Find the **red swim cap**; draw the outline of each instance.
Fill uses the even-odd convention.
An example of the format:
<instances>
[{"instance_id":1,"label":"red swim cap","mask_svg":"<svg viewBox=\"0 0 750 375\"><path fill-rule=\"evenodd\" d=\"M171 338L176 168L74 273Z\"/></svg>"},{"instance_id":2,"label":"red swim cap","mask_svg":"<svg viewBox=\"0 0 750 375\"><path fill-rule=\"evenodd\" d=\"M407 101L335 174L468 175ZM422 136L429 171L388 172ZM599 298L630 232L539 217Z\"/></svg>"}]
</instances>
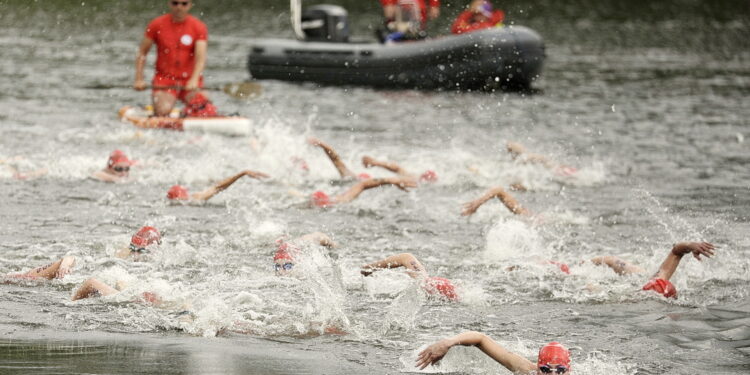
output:
<instances>
[{"instance_id":1,"label":"red swim cap","mask_svg":"<svg viewBox=\"0 0 750 375\"><path fill-rule=\"evenodd\" d=\"M153 227L149 226L143 226L137 233L132 236L131 241L131 248L138 249L143 249L150 245L154 243L161 244L161 235L157 229Z\"/></svg>"},{"instance_id":2,"label":"red swim cap","mask_svg":"<svg viewBox=\"0 0 750 375\"><path fill-rule=\"evenodd\" d=\"M447 298L452 301L458 301L458 295L455 290L455 287L450 280L440 277L428 277L424 282L423 287L428 294L432 295L439 294Z\"/></svg>"},{"instance_id":3,"label":"red swim cap","mask_svg":"<svg viewBox=\"0 0 750 375\"><path fill-rule=\"evenodd\" d=\"M563 365L570 369L570 354L568 350L558 342L551 342L541 348L538 355L538 361L537 365L538 367L550 364Z\"/></svg>"},{"instance_id":4,"label":"red swim cap","mask_svg":"<svg viewBox=\"0 0 750 375\"><path fill-rule=\"evenodd\" d=\"M171 200L189 200L190 196L189 198L188 190L184 187L180 185L174 185L168 190L167 194L167 198Z\"/></svg>"},{"instance_id":5,"label":"red swim cap","mask_svg":"<svg viewBox=\"0 0 750 375\"><path fill-rule=\"evenodd\" d=\"M371 175L368 174L363 172L363 173L358 174L357 177L358 180L366 180L372 178Z\"/></svg>"},{"instance_id":6,"label":"red swim cap","mask_svg":"<svg viewBox=\"0 0 750 375\"><path fill-rule=\"evenodd\" d=\"M420 177L420 181L431 182L435 182L439 179L435 171L431 170L426 170Z\"/></svg>"},{"instance_id":7,"label":"red swim cap","mask_svg":"<svg viewBox=\"0 0 750 375\"><path fill-rule=\"evenodd\" d=\"M290 252L290 248L289 244L285 242L281 242L278 247L277 251L274 255L273 260L276 261L280 259L284 259L286 260L293 261L294 259L292 253ZM291 250L296 250L296 249L292 247Z\"/></svg>"},{"instance_id":8,"label":"red swim cap","mask_svg":"<svg viewBox=\"0 0 750 375\"><path fill-rule=\"evenodd\" d=\"M120 150L114 150L110 155L108 160L107 167L110 168L116 164L124 164L131 165L135 163L128 158L124 152Z\"/></svg>"},{"instance_id":9,"label":"red swim cap","mask_svg":"<svg viewBox=\"0 0 750 375\"><path fill-rule=\"evenodd\" d=\"M140 295L140 299L142 302L154 305L162 302L162 301L158 294L151 292L144 292Z\"/></svg>"},{"instance_id":10,"label":"red swim cap","mask_svg":"<svg viewBox=\"0 0 750 375\"><path fill-rule=\"evenodd\" d=\"M669 281L661 278L655 278L650 280L647 284L643 286L642 290L652 290L668 298L677 298L677 293L676 289L673 284Z\"/></svg>"},{"instance_id":11,"label":"red swim cap","mask_svg":"<svg viewBox=\"0 0 750 375\"><path fill-rule=\"evenodd\" d=\"M311 195L312 202L315 206L320 207L327 207L331 205L332 203L329 196L324 192L322 191L316 191Z\"/></svg>"},{"instance_id":12,"label":"red swim cap","mask_svg":"<svg viewBox=\"0 0 750 375\"><path fill-rule=\"evenodd\" d=\"M570 270L568 265L564 263L560 262L554 261L549 260L548 263L556 265L561 271L567 274L570 274Z\"/></svg>"}]
</instances>

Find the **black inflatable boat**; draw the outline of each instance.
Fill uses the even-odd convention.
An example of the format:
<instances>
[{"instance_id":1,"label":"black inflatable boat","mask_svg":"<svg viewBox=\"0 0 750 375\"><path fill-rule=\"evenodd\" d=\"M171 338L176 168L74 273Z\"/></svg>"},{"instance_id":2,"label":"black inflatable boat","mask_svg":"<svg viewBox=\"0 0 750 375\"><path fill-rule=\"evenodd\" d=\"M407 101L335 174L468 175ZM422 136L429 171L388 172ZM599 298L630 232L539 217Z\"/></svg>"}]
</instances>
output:
<instances>
[{"instance_id":1,"label":"black inflatable boat","mask_svg":"<svg viewBox=\"0 0 750 375\"><path fill-rule=\"evenodd\" d=\"M531 29L519 26L486 29L471 33L389 44L348 42L348 28L345 11L339 7L324 5L309 8L307 20L302 18L301 28L306 36L304 40L275 39L257 39L252 41L248 62L251 78L314 82L330 85L362 85L380 87L434 89L455 89L464 90L505 88L527 89L540 74L545 56L544 44L541 37ZM311 22L318 31L309 31Z\"/></svg>"}]
</instances>

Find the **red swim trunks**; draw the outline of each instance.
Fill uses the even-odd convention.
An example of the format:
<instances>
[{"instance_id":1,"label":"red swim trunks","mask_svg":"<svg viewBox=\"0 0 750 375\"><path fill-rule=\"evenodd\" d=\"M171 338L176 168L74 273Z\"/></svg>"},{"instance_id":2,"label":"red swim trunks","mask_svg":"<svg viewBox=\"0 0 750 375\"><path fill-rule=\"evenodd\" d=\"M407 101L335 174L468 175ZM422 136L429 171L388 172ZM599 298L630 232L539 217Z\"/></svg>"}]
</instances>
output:
<instances>
[{"instance_id":1,"label":"red swim trunks","mask_svg":"<svg viewBox=\"0 0 750 375\"><path fill-rule=\"evenodd\" d=\"M152 81L152 85L154 88L151 92L166 91L180 100L186 103L186 95L190 92L185 90L180 89L180 87L184 87L189 79L176 79L169 76L156 74ZM203 77L200 77L198 87L203 88Z\"/></svg>"},{"instance_id":2,"label":"red swim trunks","mask_svg":"<svg viewBox=\"0 0 750 375\"><path fill-rule=\"evenodd\" d=\"M676 289L673 284L669 281L664 279L658 278L653 278L648 283L643 286L642 290L652 290L668 298L677 298L677 293Z\"/></svg>"}]
</instances>

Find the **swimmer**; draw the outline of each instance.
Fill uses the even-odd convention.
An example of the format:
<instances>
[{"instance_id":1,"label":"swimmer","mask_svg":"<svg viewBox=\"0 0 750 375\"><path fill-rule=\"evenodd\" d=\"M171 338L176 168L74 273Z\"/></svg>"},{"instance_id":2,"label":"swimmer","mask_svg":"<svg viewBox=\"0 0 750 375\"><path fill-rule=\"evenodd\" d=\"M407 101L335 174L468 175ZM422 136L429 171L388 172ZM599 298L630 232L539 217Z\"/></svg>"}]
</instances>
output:
<instances>
[{"instance_id":1,"label":"swimmer","mask_svg":"<svg viewBox=\"0 0 750 375\"><path fill-rule=\"evenodd\" d=\"M329 236L321 232L314 232L299 237L291 241L278 240L277 242L279 245L276 252L273 257L275 274L279 276L285 276L290 274L294 268L295 262L299 256L301 251L300 247L308 244L324 246L330 249L338 246Z\"/></svg>"},{"instance_id":2,"label":"swimmer","mask_svg":"<svg viewBox=\"0 0 750 375\"><path fill-rule=\"evenodd\" d=\"M71 272L76 260L74 256L66 256L61 259L50 264L40 267L38 267L26 272L18 274L11 274L5 276L10 279L34 280L47 279L45 280L61 279Z\"/></svg>"},{"instance_id":3,"label":"swimmer","mask_svg":"<svg viewBox=\"0 0 750 375\"><path fill-rule=\"evenodd\" d=\"M336 168L340 175L341 179L352 179L365 180L371 178L370 174L364 173L356 174L350 170L342 160L338 154L331 146L316 138L311 137L306 141L311 145L319 147L324 150L324 151Z\"/></svg>"},{"instance_id":4,"label":"swimmer","mask_svg":"<svg viewBox=\"0 0 750 375\"><path fill-rule=\"evenodd\" d=\"M425 268L414 255L407 253L400 253L402 254L393 255L381 260L362 266L360 273L365 277L369 276L376 270L402 267L406 269L406 273L411 277L421 282L421 287L430 295L438 295L452 301L458 301L459 297L452 282L450 280L440 277L430 277Z\"/></svg>"},{"instance_id":5,"label":"swimmer","mask_svg":"<svg viewBox=\"0 0 750 375\"><path fill-rule=\"evenodd\" d=\"M42 168L31 171L26 172L22 172L18 169L10 164L25 159L21 156L17 156L12 158L3 160L0 159L0 165L4 165L12 174L12 178L19 180L28 180L37 178L47 174L49 170L46 168Z\"/></svg>"},{"instance_id":6,"label":"swimmer","mask_svg":"<svg viewBox=\"0 0 750 375\"><path fill-rule=\"evenodd\" d=\"M475 213L479 207L492 198L497 198L514 214L528 217L532 216L530 211L520 205L516 199L501 187L498 186L490 189L485 194L478 198L463 205L463 209L461 213L462 216L469 216Z\"/></svg>"},{"instance_id":7,"label":"swimmer","mask_svg":"<svg viewBox=\"0 0 750 375\"><path fill-rule=\"evenodd\" d=\"M125 153L119 150L114 150L110 155L107 164L105 168L92 174L92 178L96 179L100 181L112 183L125 181L129 176L130 167L135 163L127 157Z\"/></svg>"},{"instance_id":8,"label":"swimmer","mask_svg":"<svg viewBox=\"0 0 750 375\"><path fill-rule=\"evenodd\" d=\"M551 342L542 347L539 351L536 364L526 358L509 351L486 335L478 332L466 332L441 340L427 347L418 354L415 366L421 370L440 361L452 347L457 345L478 347L481 351L513 373L532 374L538 375L545 374L572 374L570 353L564 346L557 342Z\"/></svg>"},{"instance_id":9,"label":"swimmer","mask_svg":"<svg viewBox=\"0 0 750 375\"><path fill-rule=\"evenodd\" d=\"M175 185L170 188L167 193L167 198L172 201L181 201L204 202L211 198L220 192L226 189L233 184L239 179L244 176L255 178L255 179L268 178L269 176L264 173L249 170L245 170L220 182L213 186L203 191L191 194L189 194L187 188L180 185Z\"/></svg>"},{"instance_id":10,"label":"swimmer","mask_svg":"<svg viewBox=\"0 0 750 375\"><path fill-rule=\"evenodd\" d=\"M542 155L527 152L524 146L515 142L507 142L506 147L507 151L510 153L513 160L525 163L539 164L559 175L564 176L573 176L577 171L577 169L573 167L557 163Z\"/></svg>"},{"instance_id":11,"label":"swimmer","mask_svg":"<svg viewBox=\"0 0 750 375\"><path fill-rule=\"evenodd\" d=\"M389 162L379 161L369 156L364 156L361 161L366 169L374 166L383 168L397 174L401 177L411 179L416 183L427 182L436 182L438 178L436 172L432 170L428 170L424 172L419 176L417 176L407 171L395 162Z\"/></svg>"},{"instance_id":12,"label":"swimmer","mask_svg":"<svg viewBox=\"0 0 750 375\"><path fill-rule=\"evenodd\" d=\"M332 198L322 191L317 191L313 193L311 199L314 206L324 208L329 207L335 204L346 203L353 201L365 190L386 185L392 185L404 191L408 191L408 188L413 188L417 186L414 181L400 177L390 177L388 178L371 178L359 182L350 188L345 192L338 195Z\"/></svg>"},{"instance_id":13,"label":"swimmer","mask_svg":"<svg viewBox=\"0 0 750 375\"><path fill-rule=\"evenodd\" d=\"M128 247L123 247L115 253L115 257L123 259L131 259L135 261L139 261L145 255L150 253L153 249L155 245L161 245L161 235L156 228L149 226L144 226L131 237L131 241Z\"/></svg>"},{"instance_id":14,"label":"swimmer","mask_svg":"<svg viewBox=\"0 0 750 375\"><path fill-rule=\"evenodd\" d=\"M643 286L642 290L652 290L668 298L677 298L677 293L676 289L670 280L677 269L683 256L691 252L698 261L702 261L701 256L709 258L715 255L715 245L705 242L681 242L674 245L657 271L647 283ZM610 268L619 275L627 275L645 273L644 269L615 256L600 256L590 259L593 264L600 266L602 265ZM559 267L561 271L567 274L570 273L568 265L564 263L552 261L547 261L547 263L553 264ZM505 268L511 272L515 267ZM593 285L586 288L592 289Z\"/></svg>"}]
</instances>

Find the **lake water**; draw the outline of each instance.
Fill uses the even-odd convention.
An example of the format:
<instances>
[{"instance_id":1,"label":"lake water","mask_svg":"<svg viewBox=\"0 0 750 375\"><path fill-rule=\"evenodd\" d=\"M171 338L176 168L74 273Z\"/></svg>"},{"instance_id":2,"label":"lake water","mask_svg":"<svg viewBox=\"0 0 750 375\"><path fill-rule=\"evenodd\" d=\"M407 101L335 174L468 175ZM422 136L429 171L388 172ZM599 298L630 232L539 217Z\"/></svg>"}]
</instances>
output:
<instances>
[{"instance_id":1,"label":"lake water","mask_svg":"<svg viewBox=\"0 0 750 375\"><path fill-rule=\"evenodd\" d=\"M130 86L135 49L147 22L167 5L137 1L72 1L38 2L0 0L0 161L0 274L24 271L71 254L79 263L69 277L45 284L0 284L0 373L292 373L331 374L416 372L413 363L418 349L441 338L468 330L483 331L510 349L531 358L543 343L556 339L571 348L577 374L733 374L750 372L750 241L748 237L750 138L750 5L745 1L699 2L511 1L496 5L506 9L508 22L532 27L546 39L548 59L533 93L475 93L372 90L262 81L262 96L245 102L214 91L211 97L223 113L237 112L253 119L252 137L139 130L116 119L119 106L148 103L148 95L127 89L87 89L93 85ZM244 81L249 37L291 36L285 2L220 0L197 4L193 11L210 27L207 85ZM324 154L304 141L311 135L333 144L353 171L362 172L362 155L396 161L411 171L436 170L440 180L407 193L391 188L368 191L352 203L325 210L309 208L308 195L318 189L334 193L347 189ZM674 242L708 240L719 246L716 258L699 262L686 256L672 280L681 294L673 301L639 291L648 275L623 276L579 261L612 253L654 272ZM398 252L414 253L432 274L449 278L457 284L463 301L452 304L427 298L402 271L384 271L369 279L359 276L359 266ZM298 278L275 277L271 262L278 238L298 236L313 231L324 231L340 244L335 250L307 249L309 261ZM202 206L169 205L164 197L170 185L181 183L196 191L245 168L271 174L268 181L243 179ZM514 217L498 201L490 201L469 219L460 216L461 205L494 186L507 186L520 181L530 189L513 195L542 220L530 221ZM143 225L154 225L164 233L164 242L148 262L127 262L111 257ZM501 373L505 370L473 348L457 348L431 371L447 373ZM127 184L105 184L86 178L104 165L113 149L121 149L138 161ZM537 165L515 163L505 151L506 141L520 142L530 150L579 169L573 176L559 175ZM116 296L71 302L72 290L90 276L111 284L124 279L130 287ZM377 21L378 2L338 1L350 11L354 33L366 38ZM146 290L158 292L173 306L191 305L193 320L180 319L172 308L158 309L129 301ZM430 26L433 33L444 33L462 3L444 4L443 20ZM555 259L573 265L570 277L537 259ZM45 176L18 181L9 166L25 173L47 167ZM328 324L345 328L347 335L313 335ZM311 169L307 174L294 166L293 158L305 159ZM385 171L366 170L376 176L389 176Z\"/></svg>"}]
</instances>

